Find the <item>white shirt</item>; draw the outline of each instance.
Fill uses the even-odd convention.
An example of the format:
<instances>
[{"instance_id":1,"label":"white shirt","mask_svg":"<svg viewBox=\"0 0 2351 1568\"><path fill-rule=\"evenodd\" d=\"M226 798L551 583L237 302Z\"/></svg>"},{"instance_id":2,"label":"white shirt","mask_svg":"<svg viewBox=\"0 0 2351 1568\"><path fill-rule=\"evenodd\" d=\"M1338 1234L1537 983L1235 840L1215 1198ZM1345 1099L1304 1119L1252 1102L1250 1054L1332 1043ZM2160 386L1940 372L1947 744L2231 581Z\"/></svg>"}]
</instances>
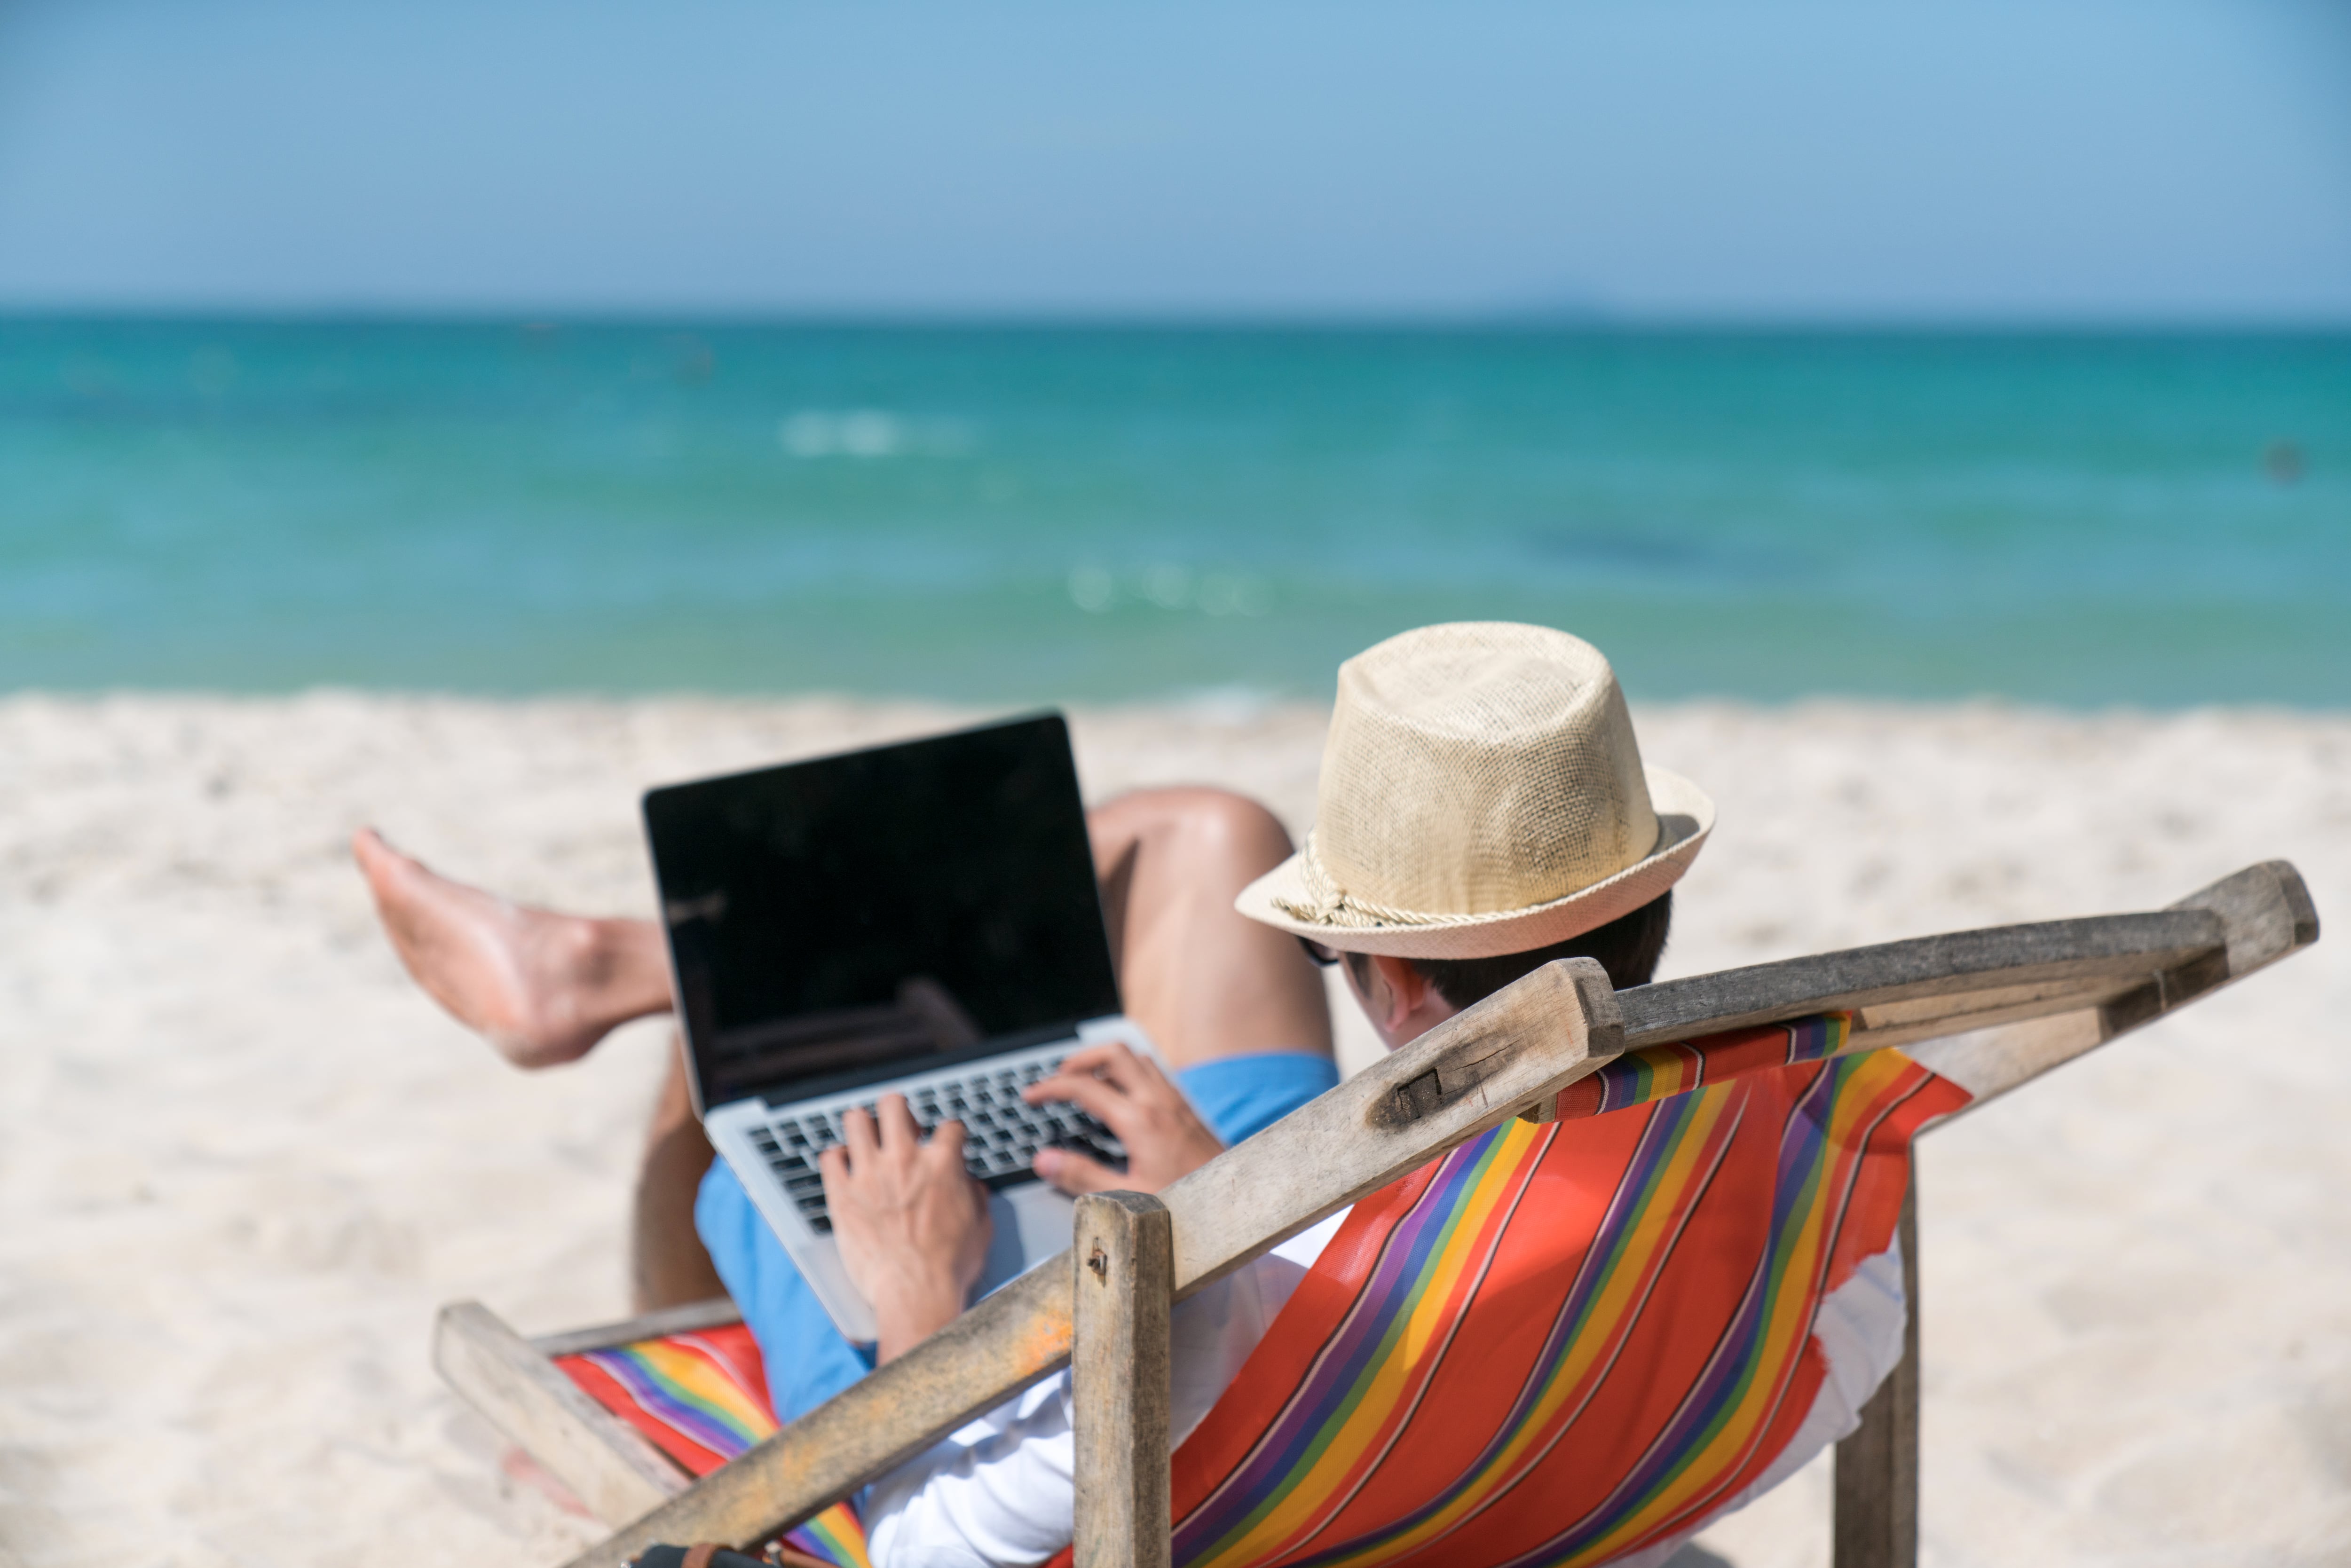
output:
<instances>
[{"instance_id":1,"label":"white shirt","mask_svg":"<svg viewBox=\"0 0 2351 1568\"><path fill-rule=\"evenodd\" d=\"M990 1568L1038 1563L1065 1547L1073 1537L1073 1445L1068 1375L1063 1372L976 1420L872 1485L863 1511L873 1568ZM1828 1375L1792 1441L1767 1470L1736 1498L1680 1536L1617 1562L1628 1568L1660 1565L1697 1530L1759 1497L1859 1425L1859 1408L1902 1357L1906 1312L1898 1245L1862 1263L1854 1277L1823 1300L1813 1332L1828 1363ZM1343 1221L1343 1210L1176 1307L1171 1316L1171 1444L1179 1444L1204 1420Z\"/></svg>"}]
</instances>

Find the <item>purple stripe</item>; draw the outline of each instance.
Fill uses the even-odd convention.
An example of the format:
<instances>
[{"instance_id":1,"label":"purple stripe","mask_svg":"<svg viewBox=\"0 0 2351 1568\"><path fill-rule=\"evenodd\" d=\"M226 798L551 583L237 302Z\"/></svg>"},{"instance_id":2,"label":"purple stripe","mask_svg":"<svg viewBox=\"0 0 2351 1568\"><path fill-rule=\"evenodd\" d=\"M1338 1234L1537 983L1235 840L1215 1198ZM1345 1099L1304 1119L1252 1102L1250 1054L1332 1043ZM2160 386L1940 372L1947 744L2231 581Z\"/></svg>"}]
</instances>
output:
<instances>
[{"instance_id":1,"label":"purple stripe","mask_svg":"<svg viewBox=\"0 0 2351 1568\"><path fill-rule=\"evenodd\" d=\"M1468 1316L1466 1309L1454 1317L1426 1374L1379 1452L1363 1469L1353 1487L1326 1508L1324 1522L1298 1543L1301 1548L1319 1537L1369 1484L1396 1444L1402 1440L1419 1407L1435 1388L1439 1368L1448 1354ZM1492 1266L1510 1226L1533 1184L1533 1179L1559 1131L1555 1124L1545 1129L1539 1143L1515 1172L1517 1186L1479 1261L1469 1283L1468 1299L1474 1301ZM1352 1543L1338 1550L1353 1550Z\"/></svg>"},{"instance_id":2,"label":"purple stripe","mask_svg":"<svg viewBox=\"0 0 2351 1568\"><path fill-rule=\"evenodd\" d=\"M1301 1384L1248 1456L1176 1529L1174 1549L1178 1560L1212 1549L1252 1516L1303 1468L1307 1453L1326 1430L1331 1414L1343 1406L1398 1319L1409 1312L1426 1282L1427 1261L1474 1180L1481 1156L1501 1132L1498 1129L1456 1151L1384 1242L1371 1279Z\"/></svg>"},{"instance_id":3,"label":"purple stripe","mask_svg":"<svg viewBox=\"0 0 2351 1568\"><path fill-rule=\"evenodd\" d=\"M1776 1276L1804 1216L1826 1201L1834 1216L1823 1227L1832 1242L1821 1254L1822 1275L1806 1283L1816 1296L1861 1167L1857 1158L1834 1197L1815 1191L1799 1204L1809 1176L1827 1163L1829 1111L1861 1064L1859 1059L1830 1062L1792 1107L1781 1138L1770 1245L1759 1261L1739 1306L1689 1396L1634 1469L1593 1513L1503 1566L1523 1568L1573 1557L1630 1517L1690 1458L1699 1440L1714 1429L1715 1418L1741 1390L1753 1394L1742 1376L1760 1354L1765 1313ZM1726 1471L1720 1484L1648 1531L1645 1539L1656 1540L1704 1514L1720 1502L1753 1455ZM1771 1392L1771 1408L1755 1427L1759 1436L1769 1431L1790 1386L1785 1381ZM1918 1088L1916 1084L1888 1103L1863 1134L1859 1145Z\"/></svg>"},{"instance_id":4,"label":"purple stripe","mask_svg":"<svg viewBox=\"0 0 2351 1568\"><path fill-rule=\"evenodd\" d=\"M1656 1175L1677 1149L1696 1110L1695 1097L1683 1095L1655 1103L1651 1120L1627 1167L1542 1347L1510 1408L1483 1451L1442 1494L1402 1519L1294 1565L1307 1568L1379 1545L1420 1524L1450 1503L1486 1472L1524 1426L1557 1373L1567 1347L1584 1327L1591 1301L1614 1275L1625 1247L1655 1197ZM1513 1491L1566 1435L1592 1397L1595 1396L1630 1337L1624 1335L1592 1380L1582 1404L1561 1418L1551 1438L1521 1462L1519 1475L1442 1532L1413 1549L1422 1552L1460 1529ZM1708 1189L1730 1145L1727 1136L1693 1191L1660 1255L1670 1257L1698 1197ZM1655 1275L1627 1315L1637 1319L1655 1283Z\"/></svg>"},{"instance_id":5,"label":"purple stripe","mask_svg":"<svg viewBox=\"0 0 2351 1568\"><path fill-rule=\"evenodd\" d=\"M1801 1130L1810 1124L1800 1109L1829 1075L1820 1072L1783 1124L1773 1202L1772 1227L1738 1305L1718 1337L1705 1368L1676 1412L1624 1479L1593 1511L1544 1546L1514 1561L1528 1563L1557 1549L1572 1554L1619 1526L1689 1460L1694 1442L1709 1429L1754 1363L1771 1292L1774 1259L1784 1253L1784 1222L1794 1207L1792 1188L1804 1185L1796 1168L1806 1152L1818 1155L1821 1140L1804 1141Z\"/></svg>"},{"instance_id":6,"label":"purple stripe","mask_svg":"<svg viewBox=\"0 0 2351 1568\"><path fill-rule=\"evenodd\" d=\"M713 1414L706 1407L673 1389L660 1375L628 1350L584 1352L584 1357L622 1385L635 1402L650 1415L705 1448L730 1460L750 1447L757 1438L736 1423Z\"/></svg>"}]
</instances>

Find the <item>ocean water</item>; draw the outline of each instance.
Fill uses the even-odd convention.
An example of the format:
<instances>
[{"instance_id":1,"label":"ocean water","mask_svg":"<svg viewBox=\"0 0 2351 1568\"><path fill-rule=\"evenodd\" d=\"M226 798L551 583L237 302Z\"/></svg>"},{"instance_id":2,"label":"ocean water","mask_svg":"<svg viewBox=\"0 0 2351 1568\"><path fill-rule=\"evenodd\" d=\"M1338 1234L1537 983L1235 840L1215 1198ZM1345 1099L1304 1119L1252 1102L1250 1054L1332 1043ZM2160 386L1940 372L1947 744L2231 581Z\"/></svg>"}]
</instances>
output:
<instances>
[{"instance_id":1,"label":"ocean water","mask_svg":"<svg viewBox=\"0 0 2351 1568\"><path fill-rule=\"evenodd\" d=\"M1325 696L1336 661L1393 631L1439 618L1522 618L1573 629L1608 650L1633 695L1998 697L2068 705L2351 704L2351 336L1981 336L1496 330L1207 330L0 319L0 690L151 687L277 692L323 684L494 693L834 690L1002 702L1226 694Z\"/></svg>"}]
</instances>

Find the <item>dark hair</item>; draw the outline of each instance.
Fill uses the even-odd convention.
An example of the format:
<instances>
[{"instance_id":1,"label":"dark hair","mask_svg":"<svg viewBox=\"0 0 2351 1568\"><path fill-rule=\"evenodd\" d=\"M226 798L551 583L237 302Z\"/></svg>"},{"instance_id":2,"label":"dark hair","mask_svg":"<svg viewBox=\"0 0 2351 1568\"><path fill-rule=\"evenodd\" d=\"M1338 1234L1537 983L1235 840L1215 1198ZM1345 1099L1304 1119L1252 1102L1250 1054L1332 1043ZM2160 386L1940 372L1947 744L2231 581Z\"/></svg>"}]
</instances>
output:
<instances>
[{"instance_id":1,"label":"dark hair","mask_svg":"<svg viewBox=\"0 0 2351 1568\"><path fill-rule=\"evenodd\" d=\"M1562 957L1589 956L1600 962L1616 989L1648 984L1665 948L1671 919L1672 895L1670 889L1653 901L1605 925L1541 948L1491 957L1462 959L1407 959L1449 1005L1462 1009L1512 983L1547 963ZM1345 954L1352 967L1360 962L1359 954Z\"/></svg>"}]
</instances>

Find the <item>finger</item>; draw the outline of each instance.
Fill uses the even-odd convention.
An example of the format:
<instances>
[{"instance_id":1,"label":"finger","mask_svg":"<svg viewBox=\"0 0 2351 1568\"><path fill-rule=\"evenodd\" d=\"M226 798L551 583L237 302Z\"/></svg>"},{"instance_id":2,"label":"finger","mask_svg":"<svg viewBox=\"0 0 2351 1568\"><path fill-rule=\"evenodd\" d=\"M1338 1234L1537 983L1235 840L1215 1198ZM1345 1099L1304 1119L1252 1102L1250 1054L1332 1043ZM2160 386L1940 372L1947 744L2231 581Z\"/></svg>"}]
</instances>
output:
<instances>
[{"instance_id":1,"label":"finger","mask_svg":"<svg viewBox=\"0 0 2351 1568\"><path fill-rule=\"evenodd\" d=\"M1117 1085L1090 1074L1059 1071L1053 1075L1024 1087L1020 1093L1025 1102L1033 1105L1060 1101L1073 1101L1081 1088L1108 1089L1114 1092L1120 1092Z\"/></svg>"},{"instance_id":2,"label":"finger","mask_svg":"<svg viewBox=\"0 0 2351 1568\"><path fill-rule=\"evenodd\" d=\"M832 1145L820 1152L817 1162L830 1209L834 1207L849 1178L850 1167L847 1151L842 1145Z\"/></svg>"},{"instance_id":3,"label":"finger","mask_svg":"<svg viewBox=\"0 0 2351 1568\"><path fill-rule=\"evenodd\" d=\"M1101 1081L1089 1078L1073 1078L1063 1082L1057 1092L1046 1098L1075 1103L1081 1110L1117 1132L1134 1117L1137 1106L1132 1098Z\"/></svg>"},{"instance_id":4,"label":"finger","mask_svg":"<svg viewBox=\"0 0 2351 1568\"><path fill-rule=\"evenodd\" d=\"M1058 1071L1061 1075L1082 1076L1128 1088L1133 1084L1137 1058L1124 1043L1113 1041L1081 1049L1063 1060Z\"/></svg>"},{"instance_id":5,"label":"finger","mask_svg":"<svg viewBox=\"0 0 2351 1568\"><path fill-rule=\"evenodd\" d=\"M1119 1092L1132 1095L1165 1086L1166 1081L1155 1071L1148 1060L1139 1057L1122 1043L1084 1048L1064 1059L1051 1076L1023 1090L1023 1098L1032 1104L1057 1099L1076 1099L1072 1086L1086 1083L1107 1085Z\"/></svg>"},{"instance_id":6,"label":"finger","mask_svg":"<svg viewBox=\"0 0 2351 1568\"><path fill-rule=\"evenodd\" d=\"M1141 1081L1139 1071L1141 1061L1129 1047L1123 1043L1113 1041L1094 1049L1099 1052L1099 1060L1081 1070L1097 1080L1110 1082L1132 1093Z\"/></svg>"},{"instance_id":7,"label":"finger","mask_svg":"<svg viewBox=\"0 0 2351 1568\"><path fill-rule=\"evenodd\" d=\"M1079 1196L1090 1193L1123 1189L1129 1185L1127 1176L1089 1157L1066 1149L1050 1148L1040 1150L1032 1159L1032 1168L1037 1176L1065 1194Z\"/></svg>"},{"instance_id":8,"label":"finger","mask_svg":"<svg viewBox=\"0 0 2351 1568\"><path fill-rule=\"evenodd\" d=\"M878 1103L881 1142L884 1147L911 1149L922 1142L921 1129L913 1115L906 1096L893 1092L882 1096Z\"/></svg>"},{"instance_id":9,"label":"finger","mask_svg":"<svg viewBox=\"0 0 2351 1568\"><path fill-rule=\"evenodd\" d=\"M1082 1047L1064 1056L1057 1071L1065 1071L1091 1072L1108 1060L1113 1048L1113 1042Z\"/></svg>"},{"instance_id":10,"label":"finger","mask_svg":"<svg viewBox=\"0 0 2351 1568\"><path fill-rule=\"evenodd\" d=\"M1132 1064L1134 1092L1146 1092L1155 1088L1172 1089L1173 1085L1157 1062L1150 1057L1129 1052L1129 1060Z\"/></svg>"},{"instance_id":11,"label":"finger","mask_svg":"<svg viewBox=\"0 0 2351 1568\"><path fill-rule=\"evenodd\" d=\"M937 1124L931 1136L930 1145L942 1161L950 1161L961 1165L967 1132L960 1120L949 1120Z\"/></svg>"},{"instance_id":12,"label":"finger","mask_svg":"<svg viewBox=\"0 0 2351 1568\"><path fill-rule=\"evenodd\" d=\"M863 1164L875 1156L879 1147L877 1132L872 1121L861 1107L852 1107L842 1113L843 1147L847 1150L852 1166Z\"/></svg>"}]
</instances>

